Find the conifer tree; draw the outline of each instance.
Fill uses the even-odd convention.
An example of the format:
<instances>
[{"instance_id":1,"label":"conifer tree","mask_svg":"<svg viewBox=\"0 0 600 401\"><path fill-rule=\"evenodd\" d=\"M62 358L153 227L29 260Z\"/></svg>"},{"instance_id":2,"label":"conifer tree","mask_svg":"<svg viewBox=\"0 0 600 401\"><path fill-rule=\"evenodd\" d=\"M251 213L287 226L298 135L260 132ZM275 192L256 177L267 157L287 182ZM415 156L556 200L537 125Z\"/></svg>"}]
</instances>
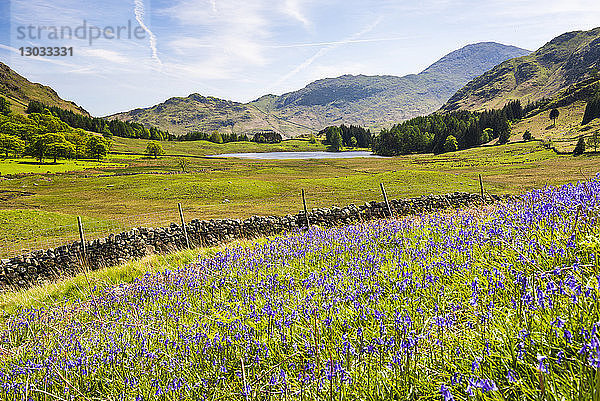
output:
<instances>
[{"instance_id":1,"label":"conifer tree","mask_svg":"<svg viewBox=\"0 0 600 401\"><path fill-rule=\"evenodd\" d=\"M582 155L585 151L585 141L583 136L580 136L578 140L574 150L573 153L575 156L580 155Z\"/></svg>"}]
</instances>

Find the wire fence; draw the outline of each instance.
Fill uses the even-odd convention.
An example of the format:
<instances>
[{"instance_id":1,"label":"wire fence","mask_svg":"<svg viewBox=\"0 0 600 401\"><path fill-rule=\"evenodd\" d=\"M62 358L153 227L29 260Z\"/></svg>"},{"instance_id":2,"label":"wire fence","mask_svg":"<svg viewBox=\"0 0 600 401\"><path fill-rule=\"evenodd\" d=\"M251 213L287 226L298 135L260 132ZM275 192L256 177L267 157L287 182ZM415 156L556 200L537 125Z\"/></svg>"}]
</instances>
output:
<instances>
[{"instance_id":1,"label":"wire fence","mask_svg":"<svg viewBox=\"0 0 600 401\"><path fill-rule=\"evenodd\" d=\"M0 237L0 259L7 259L39 250L51 249L80 240L79 227L75 217L73 224L50 227L45 229L32 230L8 236ZM157 227L168 226L172 223L180 224L180 218L177 209L127 216L103 220L84 219L82 225L86 241L107 237L112 234L123 232L139 227ZM190 220L193 216L186 216L186 220Z\"/></svg>"}]
</instances>

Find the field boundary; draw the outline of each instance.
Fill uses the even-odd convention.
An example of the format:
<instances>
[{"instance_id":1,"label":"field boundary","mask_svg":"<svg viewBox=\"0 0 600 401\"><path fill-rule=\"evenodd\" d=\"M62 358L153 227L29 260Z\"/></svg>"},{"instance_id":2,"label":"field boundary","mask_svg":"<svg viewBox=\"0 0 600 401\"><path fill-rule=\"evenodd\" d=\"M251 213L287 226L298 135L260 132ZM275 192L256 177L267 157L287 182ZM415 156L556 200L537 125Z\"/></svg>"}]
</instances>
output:
<instances>
[{"instance_id":1,"label":"field boundary","mask_svg":"<svg viewBox=\"0 0 600 401\"><path fill-rule=\"evenodd\" d=\"M172 252L190 247L202 247L213 246L239 239L249 239L282 233L300 229L305 229L311 225L325 226L345 225L368 220L428 213L444 209L450 209L487 204L503 199L504 197L456 192L451 194L422 196L417 198L396 199L385 202L368 202L360 206L352 204L344 207L316 208L309 212L302 211L294 215L278 216L253 216L244 220L234 219L219 219L203 220L195 219L185 224L182 212L180 224L172 223L167 227L152 228L140 227L88 241L75 241L55 248L30 252L0 261L0 289L21 288L54 280L62 277L74 275L82 271L93 270L116 265L151 254Z\"/></svg>"}]
</instances>

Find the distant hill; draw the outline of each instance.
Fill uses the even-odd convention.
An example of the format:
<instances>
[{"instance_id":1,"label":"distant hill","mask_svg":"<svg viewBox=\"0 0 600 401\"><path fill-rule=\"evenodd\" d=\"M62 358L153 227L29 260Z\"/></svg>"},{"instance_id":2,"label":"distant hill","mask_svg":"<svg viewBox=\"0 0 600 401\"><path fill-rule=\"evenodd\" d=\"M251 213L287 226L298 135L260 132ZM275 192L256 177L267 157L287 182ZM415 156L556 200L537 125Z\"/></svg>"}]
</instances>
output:
<instances>
[{"instance_id":1,"label":"distant hill","mask_svg":"<svg viewBox=\"0 0 600 401\"><path fill-rule=\"evenodd\" d=\"M302 89L279 96L267 95L247 104L238 103L195 94L182 98L172 98L156 106L119 113L109 117L156 126L176 134L182 134L194 130L212 131L216 129L238 133L269 129L276 131L287 137L319 130L328 125L341 124L357 124L369 127L378 127L435 111L453 94L467 82L505 60L525 55L530 51L511 46L488 42L469 45L447 55L420 73L401 77L393 76L383 76L347 75L315 81Z\"/></svg>"},{"instance_id":2,"label":"distant hill","mask_svg":"<svg viewBox=\"0 0 600 401\"><path fill-rule=\"evenodd\" d=\"M309 128L283 121L276 116L261 110L252 104L246 104L210 97L206 97L195 93L185 97L177 97L171 98L160 104L147 108L134 110L110 116L107 118L140 123L146 126L152 126L167 130L173 134L184 134L191 131L197 131L210 132L216 130L227 132L248 133L270 129L279 132L310 131Z\"/></svg>"},{"instance_id":3,"label":"distant hill","mask_svg":"<svg viewBox=\"0 0 600 401\"><path fill-rule=\"evenodd\" d=\"M493 68L484 74L474 79L450 98L448 102L441 108L442 113L460 109L477 111L485 109L500 108L510 100L519 99L524 104L547 98L563 97L565 92L569 92L573 88L597 76L600 65L600 27L587 31L580 31L565 33L555 38L533 53L506 61Z\"/></svg>"},{"instance_id":4,"label":"distant hill","mask_svg":"<svg viewBox=\"0 0 600 401\"><path fill-rule=\"evenodd\" d=\"M64 100L51 88L37 83L33 83L28 80L14 71L6 65L0 62L0 95L6 98L10 101L13 111L22 112L26 109L30 101L35 100L51 106L55 106L81 114L89 116L88 112L73 102Z\"/></svg>"}]
</instances>

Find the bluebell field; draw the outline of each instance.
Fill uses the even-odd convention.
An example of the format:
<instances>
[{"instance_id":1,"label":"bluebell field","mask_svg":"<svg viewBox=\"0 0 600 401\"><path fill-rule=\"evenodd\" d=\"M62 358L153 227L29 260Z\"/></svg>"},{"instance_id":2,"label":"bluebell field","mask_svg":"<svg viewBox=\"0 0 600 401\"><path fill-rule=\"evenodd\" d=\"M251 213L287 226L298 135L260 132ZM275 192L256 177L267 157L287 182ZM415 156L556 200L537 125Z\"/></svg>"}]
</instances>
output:
<instances>
[{"instance_id":1,"label":"bluebell field","mask_svg":"<svg viewBox=\"0 0 600 401\"><path fill-rule=\"evenodd\" d=\"M5 400L40 399L180 400L267 399L330 400L348 399L499 400L600 400L600 261L600 177L587 182L532 191L513 201L488 207L324 229L316 228L229 247L196 263L157 274L148 274L131 284L95 291L89 298L14 314L4 323L0 335L0 398Z\"/></svg>"}]
</instances>

